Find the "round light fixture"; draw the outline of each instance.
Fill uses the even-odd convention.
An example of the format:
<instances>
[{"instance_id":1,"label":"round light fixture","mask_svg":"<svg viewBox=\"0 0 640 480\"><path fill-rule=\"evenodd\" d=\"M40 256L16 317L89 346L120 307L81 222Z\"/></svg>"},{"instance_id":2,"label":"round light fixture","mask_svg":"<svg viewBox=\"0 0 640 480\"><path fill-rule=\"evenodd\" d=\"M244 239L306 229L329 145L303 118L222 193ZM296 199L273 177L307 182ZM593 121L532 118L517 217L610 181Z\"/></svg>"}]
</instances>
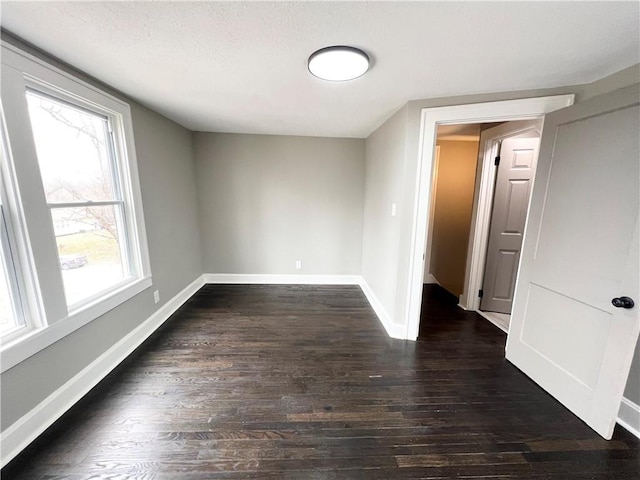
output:
<instances>
[{"instance_id":1,"label":"round light fixture","mask_svg":"<svg viewBox=\"0 0 640 480\"><path fill-rule=\"evenodd\" d=\"M337 82L351 80L360 77L368 71L369 67L369 58L366 53L359 49L347 46L330 46L316 51L309 57L308 66L310 73L319 78L325 80Z\"/></svg>"}]
</instances>

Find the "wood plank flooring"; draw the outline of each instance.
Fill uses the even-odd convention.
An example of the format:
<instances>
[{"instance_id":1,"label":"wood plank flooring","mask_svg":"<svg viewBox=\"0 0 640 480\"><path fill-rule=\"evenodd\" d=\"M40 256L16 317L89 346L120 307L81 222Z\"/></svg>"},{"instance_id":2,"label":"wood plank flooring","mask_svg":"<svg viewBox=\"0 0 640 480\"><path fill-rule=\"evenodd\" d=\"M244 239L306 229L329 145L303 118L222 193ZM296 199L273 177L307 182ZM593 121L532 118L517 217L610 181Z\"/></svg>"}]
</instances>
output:
<instances>
[{"instance_id":1,"label":"wood plank flooring","mask_svg":"<svg viewBox=\"0 0 640 480\"><path fill-rule=\"evenodd\" d=\"M640 478L640 445L637 439L618 427L613 440L605 442L504 359L505 334L481 317L458 309L447 295L433 286L425 289L421 338L417 343L389 339L357 286L311 286L209 285L204 287L135 353L1 472L3 479L40 480L106 478L150 480L243 479L323 480L346 479L517 479L558 480L597 479L620 480Z\"/></svg>"}]
</instances>

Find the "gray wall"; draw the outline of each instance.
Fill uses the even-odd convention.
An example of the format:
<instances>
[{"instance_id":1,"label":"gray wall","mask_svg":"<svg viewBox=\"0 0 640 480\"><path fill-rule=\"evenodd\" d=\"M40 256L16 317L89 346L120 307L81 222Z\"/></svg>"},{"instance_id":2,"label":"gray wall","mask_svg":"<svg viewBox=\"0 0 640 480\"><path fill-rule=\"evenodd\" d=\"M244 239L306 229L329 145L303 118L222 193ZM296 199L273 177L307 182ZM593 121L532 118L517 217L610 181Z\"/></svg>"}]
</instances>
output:
<instances>
[{"instance_id":1,"label":"gray wall","mask_svg":"<svg viewBox=\"0 0 640 480\"><path fill-rule=\"evenodd\" d=\"M640 338L636 347L633 360L624 395L625 397L636 404L640 405Z\"/></svg>"},{"instance_id":2,"label":"gray wall","mask_svg":"<svg viewBox=\"0 0 640 480\"><path fill-rule=\"evenodd\" d=\"M553 89L451 97L411 101L374 131L366 140L366 170L362 276L395 324L403 324L406 316L408 285L407 280L410 262L410 251L412 238L414 200L416 193L416 174L420 133L420 118L422 108L458 105L549 95L575 93L575 87ZM397 216L392 221L388 218L391 207L389 203L392 197L397 205ZM373 255L383 254L385 259L382 263ZM376 226L386 229L382 235L379 229L367 226ZM384 235L384 239L375 236Z\"/></svg>"},{"instance_id":3,"label":"gray wall","mask_svg":"<svg viewBox=\"0 0 640 480\"><path fill-rule=\"evenodd\" d=\"M362 244L362 276L392 320L396 301L396 296L400 223L403 213L401 205L404 171L403 172L406 145L405 134L407 123L407 111L405 107L396 113L382 126L366 139L366 161L364 221ZM391 211L394 202L396 206L396 216L392 216Z\"/></svg>"},{"instance_id":4,"label":"gray wall","mask_svg":"<svg viewBox=\"0 0 640 480\"><path fill-rule=\"evenodd\" d=\"M361 274L395 322L404 318L410 245L421 108L576 92L578 101L639 81L640 67L636 66L593 84L549 90L529 91L411 101L365 140L259 136L253 135L193 134L173 122L131 101L133 121L154 286L2 374L1 411L3 431L155 312L161 306L204 271L212 273L296 273ZM637 351L625 396L640 404L640 356ZM161 303L154 306L151 291L157 288L161 293ZM397 203L397 217L391 217L391 203ZM294 261L303 260L303 270L295 270ZM193 157L197 157L197 181ZM2 39L19 44L4 34ZM196 182L200 195L196 200Z\"/></svg>"},{"instance_id":5,"label":"gray wall","mask_svg":"<svg viewBox=\"0 0 640 480\"><path fill-rule=\"evenodd\" d=\"M361 267L362 216L364 183L364 140L305 137L234 134L195 133L193 137L196 162L204 267L205 273L254 274L342 274L359 275ZM295 269L296 260L302 260L302 270Z\"/></svg>"},{"instance_id":6,"label":"gray wall","mask_svg":"<svg viewBox=\"0 0 640 480\"><path fill-rule=\"evenodd\" d=\"M636 65L603 79L590 84L549 89L437 98L411 101L370 135L367 140L366 176L365 192L367 206L380 205L380 208L365 208L364 215L365 226L363 240L365 257L371 249L367 249L366 244L379 244L379 240L374 237L377 233L365 225L383 225L392 231L385 232L385 237L394 239L393 243L387 243L386 259L381 268L374 268L375 258L363 258L363 277L394 322L403 325L407 312L408 274L410 263L414 201L416 193L416 172L419 146L421 109L426 108L544 96L575 93L577 102L638 82L640 78L640 65ZM393 222L387 221L388 209L386 205L387 192L401 192L398 201L398 218ZM636 382L640 375L640 361L637 354L630 375ZM387 148L381 153L376 146L380 138L398 148ZM627 395L630 400L640 404L640 393L637 389ZM402 125L398 125L400 115Z\"/></svg>"},{"instance_id":7,"label":"gray wall","mask_svg":"<svg viewBox=\"0 0 640 480\"><path fill-rule=\"evenodd\" d=\"M149 317L168 300L201 275L201 253L195 189L195 174L190 131L127 99L131 106L141 188L153 279L152 287L5 372L1 376L2 389L0 398L2 426L3 431L52 393ZM155 306L152 296L153 289L160 289L161 301Z\"/></svg>"}]
</instances>

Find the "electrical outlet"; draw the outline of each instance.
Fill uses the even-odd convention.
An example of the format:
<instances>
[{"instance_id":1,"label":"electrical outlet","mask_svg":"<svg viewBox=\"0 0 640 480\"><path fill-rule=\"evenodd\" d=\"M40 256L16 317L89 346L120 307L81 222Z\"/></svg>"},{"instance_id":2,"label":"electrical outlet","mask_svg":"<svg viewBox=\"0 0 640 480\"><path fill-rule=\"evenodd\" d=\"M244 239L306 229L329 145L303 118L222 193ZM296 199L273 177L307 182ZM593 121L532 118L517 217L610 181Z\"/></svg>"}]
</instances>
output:
<instances>
[{"instance_id":1,"label":"electrical outlet","mask_svg":"<svg viewBox=\"0 0 640 480\"><path fill-rule=\"evenodd\" d=\"M391 214L394 218L396 215L396 210L397 212L396 203L392 203L391 208Z\"/></svg>"},{"instance_id":2,"label":"electrical outlet","mask_svg":"<svg viewBox=\"0 0 640 480\"><path fill-rule=\"evenodd\" d=\"M156 290L153 292L154 302L156 304L160 301L160 297L159 290Z\"/></svg>"},{"instance_id":3,"label":"electrical outlet","mask_svg":"<svg viewBox=\"0 0 640 480\"><path fill-rule=\"evenodd\" d=\"M296 269L300 269L302 268L302 264L301 260L297 260L296 263Z\"/></svg>"}]
</instances>

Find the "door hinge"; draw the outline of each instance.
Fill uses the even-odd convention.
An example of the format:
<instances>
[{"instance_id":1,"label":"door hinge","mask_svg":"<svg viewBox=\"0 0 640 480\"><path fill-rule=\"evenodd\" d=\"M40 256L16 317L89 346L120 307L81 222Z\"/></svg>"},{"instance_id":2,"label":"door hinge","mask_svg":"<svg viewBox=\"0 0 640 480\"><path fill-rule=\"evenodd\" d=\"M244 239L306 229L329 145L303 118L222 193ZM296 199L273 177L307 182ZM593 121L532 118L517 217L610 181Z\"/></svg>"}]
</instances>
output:
<instances>
[{"instance_id":1,"label":"door hinge","mask_svg":"<svg viewBox=\"0 0 640 480\"><path fill-rule=\"evenodd\" d=\"M499 155L495 157L494 165L497 166L500 164L500 157Z\"/></svg>"},{"instance_id":2,"label":"door hinge","mask_svg":"<svg viewBox=\"0 0 640 480\"><path fill-rule=\"evenodd\" d=\"M480 298L484 298L483 297L484 294L483 289L480 289L478 293L478 297Z\"/></svg>"}]
</instances>

